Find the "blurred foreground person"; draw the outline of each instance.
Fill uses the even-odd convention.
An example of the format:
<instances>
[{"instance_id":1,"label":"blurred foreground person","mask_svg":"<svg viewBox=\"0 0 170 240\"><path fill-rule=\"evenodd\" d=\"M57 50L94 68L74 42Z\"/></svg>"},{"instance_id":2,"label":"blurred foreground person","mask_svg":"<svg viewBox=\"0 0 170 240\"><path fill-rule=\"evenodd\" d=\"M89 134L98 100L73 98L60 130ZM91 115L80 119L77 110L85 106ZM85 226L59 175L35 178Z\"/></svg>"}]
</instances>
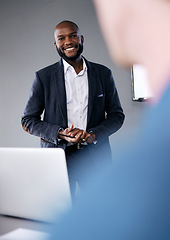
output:
<instances>
[{"instance_id":1,"label":"blurred foreground person","mask_svg":"<svg viewBox=\"0 0 170 240\"><path fill-rule=\"evenodd\" d=\"M114 60L119 64L123 66L130 66L136 63L142 64L147 70L151 89L155 97L149 110L143 118L143 122L135 137L134 141L128 141L127 147L120 152L120 148L115 158L113 169L105 169L105 174L101 174L95 182L91 179L81 200L73 210L56 228L51 239L64 240L85 240L94 239L99 240L103 239L112 240L170 240L170 113L169 109L170 103L170 88L169 84L170 76L170 1L164 0L95 0L95 3L100 24L110 53Z\"/></svg>"}]
</instances>

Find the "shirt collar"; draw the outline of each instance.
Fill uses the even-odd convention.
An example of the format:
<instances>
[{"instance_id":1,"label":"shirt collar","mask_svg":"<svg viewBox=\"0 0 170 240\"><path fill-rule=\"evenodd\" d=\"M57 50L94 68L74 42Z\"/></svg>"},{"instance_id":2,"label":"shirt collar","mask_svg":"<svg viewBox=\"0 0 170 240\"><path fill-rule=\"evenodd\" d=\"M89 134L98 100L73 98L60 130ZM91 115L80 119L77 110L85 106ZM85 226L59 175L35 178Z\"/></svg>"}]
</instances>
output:
<instances>
[{"instance_id":1,"label":"shirt collar","mask_svg":"<svg viewBox=\"0 0 170 240\"><path fill-rule=\"evenodd\" d=\"M64 74L66 74L68 70L69 68L70 70L75 72L74 68L66 61L62 58L63 63L64 67ZM87 66L85 61L83 57L82 56L83 64L83 68L81 72L80 72L81 74L82 76L87 69Z\"/></svg>"}]
</instances>

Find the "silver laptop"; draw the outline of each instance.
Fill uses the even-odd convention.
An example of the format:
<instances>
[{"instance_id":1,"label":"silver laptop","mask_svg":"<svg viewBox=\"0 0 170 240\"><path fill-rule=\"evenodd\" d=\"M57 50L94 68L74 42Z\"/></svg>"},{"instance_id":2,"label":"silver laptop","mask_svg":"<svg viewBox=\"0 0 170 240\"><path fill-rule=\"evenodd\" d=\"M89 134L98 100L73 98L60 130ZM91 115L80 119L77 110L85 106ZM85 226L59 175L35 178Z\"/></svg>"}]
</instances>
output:
<instances>
[{"instance_id":1,"label":"silver laptop","mask_svg":"<svg viewBox=\"0 0 170 240\"><path fill-rule=\"evenodd\" d=\"M65 154L63 149L57 148L0 148L0 214L40 221L53 222L71 207L71 200Z\"/></svg>"}]
</instances>

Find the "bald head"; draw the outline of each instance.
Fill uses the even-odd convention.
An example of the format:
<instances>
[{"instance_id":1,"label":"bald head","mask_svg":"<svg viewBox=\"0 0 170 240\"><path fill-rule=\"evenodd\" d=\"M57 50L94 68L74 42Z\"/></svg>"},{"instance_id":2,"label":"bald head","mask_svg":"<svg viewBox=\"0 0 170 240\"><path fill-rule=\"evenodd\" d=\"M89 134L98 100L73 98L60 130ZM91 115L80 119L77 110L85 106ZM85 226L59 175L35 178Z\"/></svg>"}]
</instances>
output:
<instances>
[{"instance_id":1,"label":"bald head","mask_svg":"<svg viewBox=\"0 0 170 240\"><path fill-rule=\"evenodd\" d=\"M56 35L55 36L56 30L63 28L70 27L75 30L75 31L80 33L80 30L77 24L73 22L68 20L63 20L65 21L62 21L56 25L54 32L54 38Z\"/></svg>"},{"instance_id":2,"label":"bald head","mask_svg":"<svg viewBox=\"0 0 170 240\"><path fill-rule=\"evenodd\" d=\"M61 22L57 24L56 28L61 25L62 26L64 24L70 24L77 28L78 30L79 28L77 24L73 22L68 20L63 20L65 21L61 21Z\"/></svg>"},{"instance_id":3,"label":"bald head","mask_svg":"<svg viewBox=\"0 0 170 240\"><path fill-rule=\"evenodd\" d=\"M168 81L170 61L170 33L169 29L170 15L170 0L98 0L94 0L95 3L99 21L109 50L113 59L119 64L123 66L130 66L136 63L141 64L147 68L149 83L154 96L158 96L166 85Z\"/></svg>"}]
</instances>

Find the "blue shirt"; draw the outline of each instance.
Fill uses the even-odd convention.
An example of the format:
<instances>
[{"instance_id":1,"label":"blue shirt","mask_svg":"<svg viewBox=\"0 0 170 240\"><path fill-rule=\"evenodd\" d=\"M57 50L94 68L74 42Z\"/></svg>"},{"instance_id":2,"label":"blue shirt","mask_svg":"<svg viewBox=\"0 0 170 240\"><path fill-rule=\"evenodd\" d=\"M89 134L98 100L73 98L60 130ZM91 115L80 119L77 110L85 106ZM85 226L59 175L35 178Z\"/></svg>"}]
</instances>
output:
<instances>
[{"instance_id":1,"label":"blue shirt","mask_svg":"<svg viewBox=\"0 0 170 240\"><path fill-rule=\"evenodd\" d=\"M170 240L170 109L170 86L159 103L148 111L144 117L145 119L137 134L135 139L128 145L126 149L119 149L118 154L114 153L114 165L112 169L105 169L105 173L98 176L97 180L93 181L93 178L89 179L89 184L81 199L72 211L55 227L54 234L51 239L64 240L154 240ZM101 166L103 172L104 166Z\"/></svg>"}]
</instances>

